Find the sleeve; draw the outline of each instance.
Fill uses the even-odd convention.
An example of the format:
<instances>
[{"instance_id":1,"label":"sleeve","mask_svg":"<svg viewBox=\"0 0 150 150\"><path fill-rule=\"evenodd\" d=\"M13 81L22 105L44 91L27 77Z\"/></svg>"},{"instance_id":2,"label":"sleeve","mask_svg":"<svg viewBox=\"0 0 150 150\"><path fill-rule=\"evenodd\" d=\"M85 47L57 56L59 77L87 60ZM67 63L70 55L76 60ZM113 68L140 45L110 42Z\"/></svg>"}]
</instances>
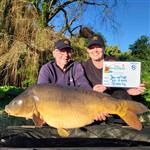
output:
<instances>
[{"instance_id":1,"label":"sleeve","mask_svg":"<svg viewBox=\"0 0 150 150\"><path fill-rule=\"evenodd\" d=\"M43 65L40 70L39 72L38 81L37 83L40 84L47 83L51 83L50 76L51 78L51 75L49 69L46 65Z\"/></svg>"},{"instance_id":2,"label":"sleeve","mask_svg":"<svg viewBox=\"0 0 150 150\"><path fill-rule=\"evenodd\" d=\"M81 87L88 90L92 90L92 88L89 83L85 75L84 70L81 64L82 63L77 63L75 69L75 84L77 87Z\"/></svg>"}]
</instances>

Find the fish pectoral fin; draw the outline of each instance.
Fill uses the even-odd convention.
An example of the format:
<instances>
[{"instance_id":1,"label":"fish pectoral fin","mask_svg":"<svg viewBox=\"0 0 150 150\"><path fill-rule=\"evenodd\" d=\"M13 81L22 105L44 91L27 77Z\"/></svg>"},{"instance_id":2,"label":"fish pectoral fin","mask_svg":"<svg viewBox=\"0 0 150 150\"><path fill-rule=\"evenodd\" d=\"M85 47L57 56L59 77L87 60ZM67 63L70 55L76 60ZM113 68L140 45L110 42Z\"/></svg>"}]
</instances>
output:
<instances>
[{"instance_id":1,"label":"fish pectoral fin","mask_svg":"<svg viewBox=\"0 0 150 150\"><path fill-rule=\"evenodd\" d=\"M63 128L58 128L57 130L58 134L62 137L68 137L70 134L70 132Z\"/></svg>"},{"instance_id":2,"label":"fish pectoral fin","mask_svg":"<svg viewBox=\"0 0 150 150\"><path fill-rule=\"evenodd\" d=\"M120 115L121 118L131 127L137 130L141 130L142 129L142 125L136 114L130 110L127 110L126 114L122 116Z\"/></svg>"},{"instance_id":3,"label":"fish pectoral fin","mask_svg":"<svg viewBox=\"0 0 150 150\"><path fill-rule=\"evenodd\" d=\"M41 127L44 123L45 125L45 121L38 116L37 116L34 114L33 113L32 119L35 125L36 126Z\"/></svg>"}]
</instances>

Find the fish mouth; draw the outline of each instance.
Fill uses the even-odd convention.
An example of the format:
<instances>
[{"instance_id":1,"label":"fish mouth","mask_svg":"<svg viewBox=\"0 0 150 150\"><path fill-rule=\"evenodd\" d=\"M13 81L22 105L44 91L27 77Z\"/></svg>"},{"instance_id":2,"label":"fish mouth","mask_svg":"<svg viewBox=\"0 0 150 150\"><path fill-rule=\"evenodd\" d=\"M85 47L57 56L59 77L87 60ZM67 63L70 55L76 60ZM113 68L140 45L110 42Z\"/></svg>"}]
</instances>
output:
<instances>
[{"instance_id":1,"label":"fish mouth","mask_svg":"<svg viewBox=\"0 0 150 150\"><path fill-rule=\"evenodd\" d=\"M2 115L8 115L9 117L9 114L4 110L2 113Z\"/></svg>"},{"instance_id":2,"label":"fish mouth","mask_svg":"<svg viewBox=\"0 0 150 150\"><path fill-rule=\"evenodd\" d=\"M4 112L8 114L9 115L10 114L10 110L8 106L6 104Z\"/></svg>"}]
</instances>

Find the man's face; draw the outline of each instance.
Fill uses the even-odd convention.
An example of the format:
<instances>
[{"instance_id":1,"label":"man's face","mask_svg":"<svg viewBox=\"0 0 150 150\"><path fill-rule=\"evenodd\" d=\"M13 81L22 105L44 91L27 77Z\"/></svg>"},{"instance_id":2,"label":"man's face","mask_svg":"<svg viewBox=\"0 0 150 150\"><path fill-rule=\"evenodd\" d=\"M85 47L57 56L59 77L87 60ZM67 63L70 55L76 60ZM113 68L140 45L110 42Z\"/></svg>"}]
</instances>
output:
<instances>
[{"instance_id":1,"label":"man's face","mask_svg":"<svg viewBox=\"0 0 150 150\"><path fill-rule=\"evenodd\" d=\"M56 49L53 51L53 55L56 61L57 65L65 66L71 59L72 53L71 49L69 48L64 48L66 49L62 49L60 50Z\"/></svg>"},{"instance_id":2,"label":"man's face","mask_svg":"<svg viewBox=\"0 0 150 150\"><path fill-rule=\"evenodd\" d=\"M88 52L90 57L93 61L97 61L103 59L104 55L104 48L103 48L99 45L92 45L87 49L87 53Z\"/></svg>"}]
</instances>

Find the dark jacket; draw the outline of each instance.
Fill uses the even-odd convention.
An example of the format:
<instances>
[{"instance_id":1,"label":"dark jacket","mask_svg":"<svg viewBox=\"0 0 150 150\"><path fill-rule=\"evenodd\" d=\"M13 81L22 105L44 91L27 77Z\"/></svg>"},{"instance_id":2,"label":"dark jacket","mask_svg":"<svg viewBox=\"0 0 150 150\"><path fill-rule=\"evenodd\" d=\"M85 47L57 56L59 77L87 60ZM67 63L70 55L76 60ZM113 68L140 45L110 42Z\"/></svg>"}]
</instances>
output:
<instances>
[{"instance_id":1,"label":"dark jacket","mask_svg":"<svg viewBox=\"0 0 150 150\"><path fill-rule=\"evenodd\" d=\"M55 61L51 61L46 64L43 65L40 70L38 78L38 84L47 83L51 83L60 85L64 86L81 87L85 89L91 90L92 89L87 80L84 74L84 71L82 65L78 62L74 61L70 61L65 68L65 71L64 71L58 67Z\"/></svg>"},{"instance_id":2,"label":"dark jacket","mask_svg":"<svg viewBox=\"0 0 150 150\"><path fill-rule=\"evenodd\" d=\"M102 84L102 74L103 70L102 69L104 68L99 69L95 67L91 59L87 60L86 62L82 62L83 67L85 72L86 77L88 80L90 85L93 87L97 84ZM104 92L111 95L116 98L132 99L131 97L124 88L117 88L107 87L107 88ZM108 61L109 59L109 57L107 57L104 59ZM113 59L112 57L111 60Z\"/></svg>"}]
</instances>

